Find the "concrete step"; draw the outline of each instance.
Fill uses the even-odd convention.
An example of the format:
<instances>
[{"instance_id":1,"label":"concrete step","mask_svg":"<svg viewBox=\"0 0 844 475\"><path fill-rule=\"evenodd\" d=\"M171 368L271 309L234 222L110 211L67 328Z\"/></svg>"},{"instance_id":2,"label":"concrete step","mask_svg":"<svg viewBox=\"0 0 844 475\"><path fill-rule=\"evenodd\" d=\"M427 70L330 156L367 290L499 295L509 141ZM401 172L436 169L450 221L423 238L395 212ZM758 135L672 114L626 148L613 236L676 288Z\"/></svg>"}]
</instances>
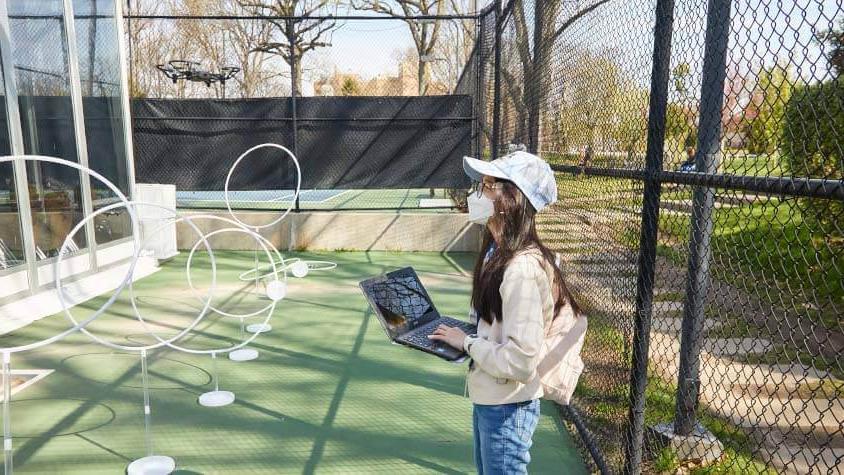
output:
<instances>
[{"instance_id":1,"label":"concrete step","mask_svg":"<svg viewBox=\"0 0 844 475\"><path fill-rule=\"evenodd\" d=\"M707 338L703 346L705 351L715 356L742 356L750 354L763 354L769 351L773 348L772 342L768 340L759 338Z\"/></svg>"},{"instance_id":2,"label":"concrete step","mask_svg":"<svg viewBox=\"0 0 844 475\"><path fill-rule=\"evenodd\" d=\"M652 319L652 323L651 327L653 331L671 335L681 335L683 318L660 315L654 315ZM704 323L704 329L707 331L718 328L721 324L721 322L711 319L706 319Z\"/></svg>"},{"instance_id":3,"label":"concrete step","mask_svg":"<svg viewBox=\"0 0 844 475\"><path fill-rule=\"evenodd\" d=\"M824 449L816 447L809 447L798 444L766 444L759 448L761 458L771 464L778 472L790 475L801 475L824 474L840 475L844 473L844 448L837 447Z\"/></svg>"}]
</instances>

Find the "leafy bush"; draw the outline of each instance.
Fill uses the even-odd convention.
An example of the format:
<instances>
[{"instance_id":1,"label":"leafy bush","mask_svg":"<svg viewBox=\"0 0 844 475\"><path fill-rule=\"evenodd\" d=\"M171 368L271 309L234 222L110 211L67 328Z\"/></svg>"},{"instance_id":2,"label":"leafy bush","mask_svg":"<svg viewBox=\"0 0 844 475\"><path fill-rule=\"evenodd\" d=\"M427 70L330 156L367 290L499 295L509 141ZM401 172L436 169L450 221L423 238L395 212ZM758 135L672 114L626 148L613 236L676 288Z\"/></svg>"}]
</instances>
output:
<instances>
[{"instance_id":1,"label":"leafy bush","mask_svg":"<svg viewBox=\"0 0 844 475\"><path fill-rule=\"evenodd\" d=\"M808 85L798 88L790 99L786 107L782 138L782 154L785 166L793 176L838 179L844 178L844 81L832 80L824 83ZM824 233L842 236L842 227L837 223L844 219L844 205L840 201L816 199L803 199L801 203L804 213L804 221L819 225Z\"/></svg>"}]
</instances>

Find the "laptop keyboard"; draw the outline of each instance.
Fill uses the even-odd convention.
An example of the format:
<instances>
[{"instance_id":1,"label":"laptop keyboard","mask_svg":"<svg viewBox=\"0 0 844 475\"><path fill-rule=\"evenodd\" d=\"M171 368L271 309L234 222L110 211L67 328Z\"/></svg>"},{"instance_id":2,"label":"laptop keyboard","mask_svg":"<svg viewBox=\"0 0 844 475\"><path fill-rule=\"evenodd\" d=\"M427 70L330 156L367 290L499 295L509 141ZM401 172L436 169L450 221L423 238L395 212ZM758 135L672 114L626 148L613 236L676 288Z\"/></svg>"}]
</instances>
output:
<instances>
[{"instance_id":1,"label":"laptop keyboard","mask_svg":"<svg viewBox=\"0 0 844 475\"><path fill-rule=\"evenodd\" d=\"M427 338L438 326L442 324L453 327L458 327L468 334L474 333L477 330L475 326L467 322L448 317L442 317L439 319L431 322L417 329L412 333L408 335L404 335L401 339L409 343L422 347L429 348L440 342Z\"/></svg>"}]
</instances>

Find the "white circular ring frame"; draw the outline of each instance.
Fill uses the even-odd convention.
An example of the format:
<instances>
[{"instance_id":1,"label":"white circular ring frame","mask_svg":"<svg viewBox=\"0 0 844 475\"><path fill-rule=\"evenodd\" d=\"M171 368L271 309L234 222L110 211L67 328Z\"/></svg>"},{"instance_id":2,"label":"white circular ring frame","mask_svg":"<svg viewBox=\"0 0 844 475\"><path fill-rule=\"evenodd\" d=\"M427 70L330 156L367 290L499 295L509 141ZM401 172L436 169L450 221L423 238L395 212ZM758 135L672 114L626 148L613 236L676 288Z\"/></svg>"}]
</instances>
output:
<instances>
[{"instance_id":1,"label":"white circular ring frame","mask_svg":"<svg viewBox=\"0 0 844 475\"><path fill-rule=\"evenodd\" d=\"M252 147L239 156L230 169L227 175L224 186L224 197L226 206L229 213L237 222L251 229L259 230L270 227L280 222L291 212L300 193L301 181L301 169L298 161L294 154L284 146L273 143L265 143ZM244 223L238 219L231 207L229 196L229 186L231 178L235 169L246 156L252 152L262 148L275 148L286 152L295 165L297 174L296 187L295 192L292 197L291 203L281 216L269 223L262 225L251 225Z\"/></svg>"},{"instance_id":2,"label":"white circular ring frame","mask_svg":"<svg viewBox=\"0 0 844 475\"><path fill-rule=\"evenodd\" d=\"M74 162L59 158L40 155L17 155L0 157L0 163L4 163L20 161L27 161L51 163L71 167L96 179L110 189L127 209L132 225L132 236L135 248L139 249L138 222L137 215L132 207L126 206L129 202L125 195L111 182L100 174L89 168ZM31 350L48 345L64 338L75 331L82 329L98 317L113 304L117 297L130 282L134 273L136 262L133 258L123 279L109 299L88 318L61 332L47 339L19 346L6 348L0 348L0 353L13 353ZM57 288L61 289L60 284L61 273L58 268L63 253L60 251L59 258L54 265L54 270ZM66 306L60 290L59 295L63 310L67 312ZM63 244L62 249L66 248Z\"/></svg>"},{"instance_id":3,"label":"white circular ring frame","mask_svg":"<svg viewBox=\"0 0 844 475\"><path fill-rule=\"evenodd\" d=\"M272 271L264 276L275 276L274 280L278 280L278 274L282 273L284 281L287 279L286 272L280 272L276 267L277 262L269 252L268 247L272 249L283 265L285 262L281 255L271 242L256 232L251 230L246 226L234 220L218 216L214 216L208 215L207 217L226 222L237 227L219 229L205 235L206 238L225 232L243 232L255 238L258 243L262 246L269 259L270 264L272 267ZM276 304L272 301L263 308L247 314L235 314L224 311L212 306L209 308L214 312L227 317L243 319L252 317L260 314L268 310ZM189 270L194 255L199 243L195 243L190 252L187 263L188 271L188 283L192 291L196 294L197 290L193 285Z\"/></svg>"},{"instance_id":4,"label":"white circular ring frame","mask_svg":"<svg viewBox=\"0 0 844 475\"><path fill-rule=\"evenodd\" d=\"M337 263L329 261L313 260L305 260L309 271L323 271L332 270L337 267ZM252 273L257 273L258 269L250 269L240 274L239 279L242 281L250 281L259 280L271 275L273 274L269 272L258 275L258 277L252 277ZM282 266L280 270L285 273L296 262L300 261L302 259L295 257L284 260L280 263ZM262 270L270 266L266 263L261 270Z\"/></svg>"},{"instance_id":5,"label":"white circular ring frame","mask_svg":"<svg viewBox=\"0 0 844 475\"><path fill-rule=\"evenodd\" d=\"M210 255L212 271L212 281L208 294L204 300L204 307L190 325L166 341L158 338L159 342L150 345L138 346L120 345L103 339L80 326L80 331L96 342L110 348L129 352L155 349L164 346L168 343L179 339L192 330L208 312L215 288L217 275L215 257L205 235L193 224L192 219L200 219L203 215L189 216L179 216L177 211L171 209L161 205L134 201L129 201L126 206L122 203L114 203L94 211L74 226L65 238L55 265L60 266L63 256L73 237L87 222L104 213L120 207L133 208L139 205L157 208L173 213L172 222L186 221L200 237L199 242L203 242ZM67 305L61 283L61 275L56 275L56 285L59 290L58 294L64 313L75 325L79 325ZM132 279L128 281L130 299L135 315L142 324L147 332L156 337L141 316L136 304ZM137 245L132 262L137 263L146 240ZM168 221L153 229L150 234L154 235L160 228L172 224Z\"/></svg>"},{"instance_id":6,"label":"white circular ring frame","mask_svg":"<svg viewBox=\"0 0 844 475\"><path fill-rule=\"evenodd\" d=\"M204 350L198 350L184 347L163 339L155 333L149 330L144 319L134 306L135 302L133 297L132 302L136 312L136 315L151 335L164 345L175 350L193 354L213 354L230 352L246 346L257 338L258 334L254 334L242 342L227 348ZM269 250L262 241L264 238L257 233L234 221L224 217L209 215L191 216L192 219L203 218L222 221L238 227L232 228L223 228L204 235L205 240L216 234L223 232L241 232L249 235L256 239L262 246L267 254L270 255ZM190 267L193 256L197 248L195 244L188 258L186 268L187 280L192 290L196 291L194 286L190 277ZM268 307L268 311L263 323L267 323L270 319L275 309L276 301L272 301ZM209 310L217 312L214 307L209 305Z\"/></svg>"}]
</instances>

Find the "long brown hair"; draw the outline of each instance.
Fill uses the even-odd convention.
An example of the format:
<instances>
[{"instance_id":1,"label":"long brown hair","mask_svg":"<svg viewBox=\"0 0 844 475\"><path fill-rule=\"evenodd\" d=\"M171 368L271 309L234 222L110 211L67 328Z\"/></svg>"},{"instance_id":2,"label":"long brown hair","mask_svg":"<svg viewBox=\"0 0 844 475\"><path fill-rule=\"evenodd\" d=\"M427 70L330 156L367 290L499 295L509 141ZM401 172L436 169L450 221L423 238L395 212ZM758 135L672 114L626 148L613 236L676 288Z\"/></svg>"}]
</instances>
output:
<instances>
[{"instance_id":1,"label":"long brown hair","mask_svg":"<svg viewBox=\"0 0 844 475\"><path fill-rule=\"evenodd\" d=\"M497 180L504 184L499 197L495 202L495 212L484 232L482 251L476 262L473 276L472 305L479 317L489 323L502 320L502 302L499 290L508 263L518 252L535 246L547 261L553 264L555 260L554 254L542 243L537 234L535 221L536 211L534 207L514 183L506 180ZM554 315L567 303L571 305L575 315L579 315L579 308L568 290L558 266L552 265L554 272L554 280L552 290L556 284ZM494 241L489 225L495 227L500 235L499 239L488 261L484 264L485 254Z\"/></svg>"}]
</instances>

